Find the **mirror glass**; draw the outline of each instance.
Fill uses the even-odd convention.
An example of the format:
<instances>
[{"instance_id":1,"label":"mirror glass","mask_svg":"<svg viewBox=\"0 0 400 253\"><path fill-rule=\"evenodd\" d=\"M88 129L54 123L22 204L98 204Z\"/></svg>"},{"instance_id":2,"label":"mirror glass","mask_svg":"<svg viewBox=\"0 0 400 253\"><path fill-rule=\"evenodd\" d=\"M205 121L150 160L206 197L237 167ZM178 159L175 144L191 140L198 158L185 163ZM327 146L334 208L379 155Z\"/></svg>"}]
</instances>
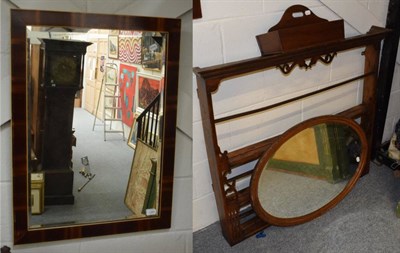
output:
<instances>
[{"instance_id":1,"label":"mirror glass","mask_svg":"<svg viewBox=\"0 0 400 253\"><path fill-rule=\"evenodd\" d=\"M28 64L27 81L28 126L27 130L28 146L28 186L29 206L28 214L29 228L57 227L88 223L132 219L144 219L159 216L160 211L161 155L163 144L163 130L165 59L168 34L164 32L133 30L113 30L65 27L28 26L26 30L27 34L27 60Z\"/></svg>"},{"instance_id":2,"label":"mirror glass","mask_svg":"<svg viewBox=\"0 0 400 253\"><path fill-rule=\"evenodd\" d=\"M12 9L11 14L12 128L14 244L22 244L171 228L171 223L178 91L181 20L152 17L119 16L115 15Z\"/></svg>"},{"instance_id":3,"label":"mirror glass","mask_svg":"<svg viewBox=\"0 0 400 253\"><path fill-rule=\"evenodd\" d=\"M348 125L338 122L329 122L316 124L304 129L292 136L279 146L263 166L259 179L257 192L259 201L263 210L270 216L281 218L294 218L309 214L325 206L341 193L355 174L359 165L361 156L361 142L360 137L354 129Z\"/></svg>"}]
</instances>

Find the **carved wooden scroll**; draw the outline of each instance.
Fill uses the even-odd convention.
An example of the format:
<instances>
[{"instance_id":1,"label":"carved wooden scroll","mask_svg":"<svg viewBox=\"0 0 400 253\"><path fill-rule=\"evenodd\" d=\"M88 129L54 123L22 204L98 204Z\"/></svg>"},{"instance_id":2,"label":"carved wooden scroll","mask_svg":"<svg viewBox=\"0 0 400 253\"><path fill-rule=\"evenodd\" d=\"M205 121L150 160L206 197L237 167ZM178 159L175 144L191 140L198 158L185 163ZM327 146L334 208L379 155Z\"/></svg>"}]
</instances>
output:
<instances>
[{"instance_id":1,"label":"carved wooden scroll","mask_svg":"<svg viewBox=\"0 0 400 253\"><path fill-rule=\"evenodd\" d=\"M297 64L300 68L304 68L307 70L312 68L317 62L317 61L321 61L326 64L332 63L333 58L338 54L335 52L332 53L330 53L320 56L315 56L309 59L301 59L296 62L289 63L285 63L278 66L277 67L285 74L289 74L293 69Z\"/></svg>"}]
</instances>

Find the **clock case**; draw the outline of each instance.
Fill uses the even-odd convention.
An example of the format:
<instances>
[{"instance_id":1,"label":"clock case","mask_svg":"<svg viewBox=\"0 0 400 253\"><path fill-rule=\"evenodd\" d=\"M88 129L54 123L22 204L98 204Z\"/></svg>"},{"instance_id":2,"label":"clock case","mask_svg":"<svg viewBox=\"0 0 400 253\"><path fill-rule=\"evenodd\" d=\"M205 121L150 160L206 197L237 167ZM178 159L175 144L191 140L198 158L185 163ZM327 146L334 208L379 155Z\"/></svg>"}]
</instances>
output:
<instances>
[{"instance_id":1,"label":"clock case","mask_svg":"<svg viewBox=\"0 0 400 253\"><path fill-rule=\"evenodd\" d=\"M33 107L37 106L36 111L36 117L32 119L32 123L36 125L37 132L33 132L33 142L31 156L31 161L35 160L32 171L43 171L45 178L45 205L53 205L74 204L73 187L72 152L72 146L76 146L76 139L72 128L74 107L74 101L76 93L83 88L83 75L84 57L86 53L86 47L93 43L78 41L50 39L41 39L40 50L36 50L36 55L32 54L32 62L36 56L39 61L38 75L39 79L38 91L32 94L37 94L37 98L32 98L31 102L37 100L37 103L31 103Z\"/></svg>"}]
</instances>

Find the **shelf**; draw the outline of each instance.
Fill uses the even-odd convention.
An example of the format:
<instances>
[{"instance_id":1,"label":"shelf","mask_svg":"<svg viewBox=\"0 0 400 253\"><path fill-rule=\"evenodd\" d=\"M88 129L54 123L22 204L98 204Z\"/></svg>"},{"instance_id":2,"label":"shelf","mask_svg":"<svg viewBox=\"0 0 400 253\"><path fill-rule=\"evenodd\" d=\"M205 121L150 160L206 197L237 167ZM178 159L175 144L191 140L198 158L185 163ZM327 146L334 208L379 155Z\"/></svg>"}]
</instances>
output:
<instances>
[{"instance_id":1,"label":"shelf","mask_svg":"<svg viewBox=\"0 0 400 253\"><path fill-rule=\"evenodd\" d=\"M193 69L197 79L197 88L202 118L203 129L214 192L221 223L223 234L230 245L234 245L271 225L261 219L253 210L250 186L240 190L237 187L239 181L253 176L253 168L230 178L227 177L233 169L259 159L273 145L280 139L280 135L272 137L230 152L221 152L215 124L226 121L231 121L248 116L328 91L360 79L360 87L362 91L360 104L351 107L337 114L337 115L353 119L359 119L360 125L368 139L368 147L367 160L370 159L371 146L373 135L372 128L375 115L375 108L378 68L381 42L391 30L373 26L368 33L353 37L323 42L299 48L287 50L281 53L271 55L256 57L239 61L201 68L197 67ZM310 69L320 62L327 64L331 63L338 52L364 47L364 73L326 87L267 106L216 119L214 117L213 95L224 80L248 75L271 68L277 68L285 74L289 74L295 67ZM229 83L225 84L229 90ZM308 44L303 42L298 45ZM365 171L369 170L367 165Z\"/></svg>"}]
</instances>

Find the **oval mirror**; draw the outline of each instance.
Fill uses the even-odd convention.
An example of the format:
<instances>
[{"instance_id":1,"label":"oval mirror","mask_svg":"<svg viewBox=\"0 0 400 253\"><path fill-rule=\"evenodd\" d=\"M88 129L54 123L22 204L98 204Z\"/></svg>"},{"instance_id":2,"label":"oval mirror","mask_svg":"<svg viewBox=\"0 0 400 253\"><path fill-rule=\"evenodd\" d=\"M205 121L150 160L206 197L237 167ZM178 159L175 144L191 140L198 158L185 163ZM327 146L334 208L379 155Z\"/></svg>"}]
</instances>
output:
<instances>
[{"instance_id":1,"label":"oval mirror","mask_svg":"<svg viewBox=\"0 0 400 253\"><path fill-rule=\"evenodd\" d=\"M301 123L292 128L282 135L279 141L274 144L261 158L257 164L251 182L251 195L253 207L257 214L264 220L271 224L283 226L299 224L315 218L321 215L341 201L354 186L361 174L366 163L368 146L364 132L358 124L351 119L335 116L321 116Z\"/></svg>"}]
</instances>

